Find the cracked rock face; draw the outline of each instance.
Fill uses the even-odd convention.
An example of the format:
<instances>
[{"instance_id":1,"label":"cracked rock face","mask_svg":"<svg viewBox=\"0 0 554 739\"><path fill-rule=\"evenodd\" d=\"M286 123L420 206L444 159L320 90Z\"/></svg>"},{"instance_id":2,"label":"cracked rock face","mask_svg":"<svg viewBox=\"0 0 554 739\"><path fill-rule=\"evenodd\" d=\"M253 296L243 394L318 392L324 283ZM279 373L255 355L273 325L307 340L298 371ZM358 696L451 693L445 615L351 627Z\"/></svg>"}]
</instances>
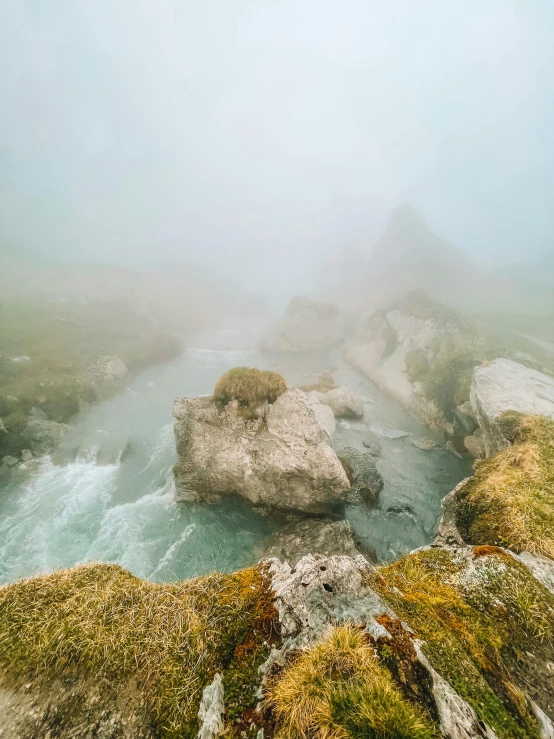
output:
<instances>
[{"instance_id":1,"label":"cracked rock face","mask_svg":"<svg viewBox=\"0 0 554 739\"><path fill-rule=\"evenodd\" d=\"M554 379L536 370L530 369L514 361L502 358L495 360L486 366L480 367L474 371L470 394L470 401L476 419L481 430L486 456L490 456L507 447L509 443L502 433L497 420L507 411L516 411L526 415L540 415L554 420Z\"/></svg>"},{"instance_id":2,"label":"cracked rock face","mask_svg":"<svg viewBox=\"0 0 554 739\"><path fill-rule=\"evenodd\" d=\"M232 493L240 495L256 505L312 514L329 513L344 503L350 490L350 483L340 462L329 443L335 428L333 411L299 389L290 389L264 410L264 414L252 420L244 420L235 402L231 402L221 411L209 397L178 399L174 404L175 430L178 458L174 471L178 498L198 502L216 502L225 494Z\"/></svg>"}]
</instances>

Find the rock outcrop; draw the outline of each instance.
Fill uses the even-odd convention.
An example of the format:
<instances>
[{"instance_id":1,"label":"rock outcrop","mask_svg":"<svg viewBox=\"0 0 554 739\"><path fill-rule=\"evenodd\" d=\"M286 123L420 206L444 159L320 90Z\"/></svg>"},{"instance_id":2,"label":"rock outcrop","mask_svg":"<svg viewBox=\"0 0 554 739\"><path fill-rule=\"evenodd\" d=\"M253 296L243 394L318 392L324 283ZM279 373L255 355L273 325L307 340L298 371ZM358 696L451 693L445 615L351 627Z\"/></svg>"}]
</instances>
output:
<instances>
[{"instance_id":1,"label":"rock outcrop","mask_svg":"<svg viewBox=\"0 0 554 739\"><path fill-rule=\"evenodd\" d=\"M327 519L307 519L305 520L295 521L280 529L274 534L264 555L265 558L276 558L284 562L288 562L291 567L295 567L298 561L308 554L329 556L338 555L354 557L360 554L357 548L353 530L349 522L345 520L335 521Z\"/></svg>"},{"instance_id":2,"label":"rock outcrop","mask_svg":"<svg viewBox=\"0 0 554 739\"><path fill-rule=\"evenodd\" d=\"M48 419L45 413L41 410L33 407L29 413L27 426L23 434L23 438L28 445L31 451L34 456L42 456L48 454L56 448L62 438L68 430L68 425Z\"/></svg>"},{"instance_id":3,"label":"rock outcrop","mask_svg":"<svg viewBox=\"0 0 554 739\"><path fill-rule=\"evenodd\" d=\"M285 314L275 325L268 336L262 343L262 348L267 351L284 352L295 352L312 351L324 348L340 342L344 336L344 321L339 309L333 304L315 302L304 297L297 296L290 301Z\"/></svg>"},{"instance_id":4,"label":"rock outcrop","mask_svg":"<svg viewBox=\"0 0 554 739\"><path fill-rule=\"evenodd\" d=\"M178 399L174 404L175 432L179 460L174 469L178 498L199 502L215 502L228 493L238 494L257 506L315 514L325 514L344 503L351 489L345 471L329 443L334 431L334 417L330 409L299 389L292 389L279 396L273 404L264 406L257 418L247 420L242 417L237 402L233 401L220 410L210 397Z\"/></svg>"},{"instance_id":5,"label":"rock outcrop","mask_svg":"<svg viewBox=\"0 0 554 739\"><path fill-rule=\"evenodd\" d=\"M527 415L540 415L554 420L554 378L508 359L500 358L485 366L477 368L473 374L470 394L471 404L481 431L486 457L508 447L510 440L506 437L499 420L508 410Z\"/></svg>"},{"instance_id":6,"label":"rock outcrop","mask_svg":"<svg viewBox=\"0 0 554 739\"><path fill-rule=\"evenodd\" d=\"M128 368L118 356L101 356L91 365L87 369L84 374L85 381L94 391L98 400L108 397L118 389L128 373Z\"/></svg>"},{"instance_id":7,"label":"rock outcrop","mask_svg":"<svg viewBox=\"0 0 554 739\"><path fill-rule=\"evenodd\" d=\"M312 391L313 395L322 403L330 407L336 418L355 419L361 419L364 415L364 409L361 401L358 395L351 389L344 387L337 387L324 392L316 390Z\"/></svg>"},{"instance_id":8,"label":"rock outcrop","mask_svg":"<svg viewBox=\"0 0 554 739\"><path fill-rule=\"evenodd\" d=\"M448 363L451 358L459 356L475 338L473 328L457 312L432 300L422 293L416 292L409 294L388 309L372 313L364 317L358 325L356 338L349 342L344 350L346 360L376 383L393 397L411 410L415 416L431 427L440 429L452 434L458 422L456 408L468 399L464 397L443 398L440 386L441 381L454 371ZM433 380L438 392L431 392L429 379Z\"/></svg>"}]
</instances>

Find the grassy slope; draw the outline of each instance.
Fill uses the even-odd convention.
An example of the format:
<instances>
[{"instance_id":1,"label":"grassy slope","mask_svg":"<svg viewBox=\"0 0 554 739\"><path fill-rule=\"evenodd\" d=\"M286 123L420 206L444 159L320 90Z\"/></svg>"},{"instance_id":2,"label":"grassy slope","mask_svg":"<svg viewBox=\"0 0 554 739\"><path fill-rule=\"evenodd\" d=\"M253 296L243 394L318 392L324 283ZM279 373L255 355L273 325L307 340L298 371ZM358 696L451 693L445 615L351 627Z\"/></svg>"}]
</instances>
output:
<instances>
[{"instance_id":1,"label":"grassy slope","mask_svg":"<svg viewBox=\"0 0 554 739\"><path fill-rule=\"evenodd\" d=\"M248 715L255 705L254 688L258 681L257 667L267 658L270 646L276 637L276 613L266 577L261 569L251 568L229 575L216 574L174 584L159 585L140 580L115 565L85 565L0 588L0 667L15 685L28 680L49 681L61 675L65 669L78 669L80 675L106 681L106 689L128 684L132 678L139 687L142 702L155 735L167 737L196 737L198 730L197 712L203 689L219 670L224 674L225 700L228 720L242 730L250 725Z\"/></svg>"},{"instance_id":2,"label":"grassy slope","mask_svg":"<svg viewBox=\"0 0 554 739\"><path fill-rule=\"evenodd\" d=\"M507 436L514 440L514 445L491 458L481 461L477 464L474 476L463 486L458 495L458 525L466 540L476 543L505 546L517 552L530 551L554 558L554 422L540 417L524 417L509 412L501 420Z\"/></svg>"},{"instance_id":3,"label":"grassy slope","mask_svg":"<svg viewBox=\"0 0 554 739\"><path fill-rule=\"evenodd\" d=\"M131 371L152 362L162 360L176 354L178 346L167 334L154 328L147 319L136 314L123 305L73 302L69 303L21 304L5 304L0 307L0 415L9 433L0 435L0 456L16 453L26 446L21 436L26 425L28 412L33 406L43 410L51 421L65 422L78 410L82 401L90 402L95 399L94 387L85 373L101 355L117 355ZM12 362L11 357L28 356L30 361Z\"/></svg>"}]
</instances>

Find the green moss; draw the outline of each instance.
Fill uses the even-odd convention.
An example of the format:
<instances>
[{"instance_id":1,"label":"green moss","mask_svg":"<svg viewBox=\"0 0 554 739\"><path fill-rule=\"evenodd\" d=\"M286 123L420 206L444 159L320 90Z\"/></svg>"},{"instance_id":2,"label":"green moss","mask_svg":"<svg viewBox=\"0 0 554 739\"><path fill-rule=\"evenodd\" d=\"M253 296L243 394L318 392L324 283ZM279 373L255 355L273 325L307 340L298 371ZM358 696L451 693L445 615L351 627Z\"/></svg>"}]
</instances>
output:
<instances>
[{"instance_id":1,"label":"green moss","mask_svg":"<svg viewBox=\"0 0 554 739\"><path fill-rule=\"evenodd\" d=\"M380 570L370 583L424 642L424 650L434 667L474 709L481 720L485 721L501 739L539 739L538 727L524 696L515 686L520 664L518 650L543 649L548 656L552 654L552 636L554 632L554 598L514 559L500 550L500 554L480 552L478 558L472 561L442 549L429 549L412 554Z\"/></svg>"},{"instance_id":2,"label":"green moss","mask_svg":"<svg viewBox=\"0 0 554 739\"><path fill-rule=\"evenodd\" d=\"M175 584L157 585L139 579L114 565L87 565L45 576L33 578L0 588L0 666L16 685L31 679L47 682L75 668L82 677L92 676L106 680L109 687L115 689L133 680L138 684L143 702L155 730L163 737L195 737L198 730L197 713L202 691L218 670L225 674L226 704L232 717L237 718L252 707L254 686L258 683L257 667L268 656L270 645L276 641L276 612L272 606L268 580L261 569L252 568L229 575L216 574Z\"/></svg>"},{"instance_id":3,"label":"green moss","mask_svg":"<svg viewBox=\"0 0 554 739\"><path fill-rule=\"evenodd\" d=\"M478 463L472 478L458 492L457 523L463 535L473 543L505 546L517 552L530 551L554 558L554 422L542 417L522 417L511 412L500 419L500 425L514 442L514 446Z\"/></svg>"}]
</instances>

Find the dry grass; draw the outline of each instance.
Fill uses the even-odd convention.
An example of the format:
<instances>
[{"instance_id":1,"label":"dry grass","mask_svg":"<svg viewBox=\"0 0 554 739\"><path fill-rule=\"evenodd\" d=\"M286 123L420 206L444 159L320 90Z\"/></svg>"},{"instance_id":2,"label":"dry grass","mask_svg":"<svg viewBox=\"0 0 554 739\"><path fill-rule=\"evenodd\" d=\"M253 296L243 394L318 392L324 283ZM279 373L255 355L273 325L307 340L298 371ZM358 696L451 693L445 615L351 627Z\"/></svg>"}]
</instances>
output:
<instances>
[{"instance_id":1,"label":"dry grass","mask_svg":"<svg viewBox=\"0 0 554 739\"><path fill-rule=\"evenodd\" d=\"M510 414L504 421L514 440L514 446L478 464L474 475L459 492L459 527L472 543L504 546L517 552L528 551L554 558L554 422L540 417L520 417L517 427L514 415Z\"/></svg>"},{"instance_id":2,"label":"dry grass","mask_svg":"<svg viewBox=\"0 0 554 739\"><path fill-rule=\"evenodd\" d=\"M202 690L217 671L225 671L231 684L225 684L227 709L237 715L252 703L254 686L258 680L257 667L267 654L276 615L267 581L262 572L255 568L228 575L216 574L173 584L158 585L136 578L116 565L86 565L19 582L0 588L0 666L15 682L32 678L47 680L61 676L66 669L79 671L79 675L105 678L111 686L126 685L131 678L138 683L145 709L160 737L195 736L198 730L197 712Z\"/></svg>"},{"instance_id":3,"label":"dry grass","mask_svg":"<svg viewBox=\"0 0 554 739\"><path fill-rule=\"evenodd\" d=\"M300 652L296 659L278 676L270 687L267 699L277 723L277 738L282 739L383 739L389 737L400 739L431 739L439 735L421 709L411 705L400 693L387 669L383 667L361 632L350 625L334 628L325 639L309 650Z\"/></svg>"},{"instance_id":4,"label":"dry grass","mask_svg":"<svg viewBox=\"0 0 554 739\"><path fill-rule=\"evenodd\" d=\"M283 377L277 373L270 371L265 371L254 368L236 367L223 374L216 384L214 391L214 401L223 407L232 400L237 400L240 407L253 411L265 402L272 403L288 389Z\"/></svg>"}]
</instances>

